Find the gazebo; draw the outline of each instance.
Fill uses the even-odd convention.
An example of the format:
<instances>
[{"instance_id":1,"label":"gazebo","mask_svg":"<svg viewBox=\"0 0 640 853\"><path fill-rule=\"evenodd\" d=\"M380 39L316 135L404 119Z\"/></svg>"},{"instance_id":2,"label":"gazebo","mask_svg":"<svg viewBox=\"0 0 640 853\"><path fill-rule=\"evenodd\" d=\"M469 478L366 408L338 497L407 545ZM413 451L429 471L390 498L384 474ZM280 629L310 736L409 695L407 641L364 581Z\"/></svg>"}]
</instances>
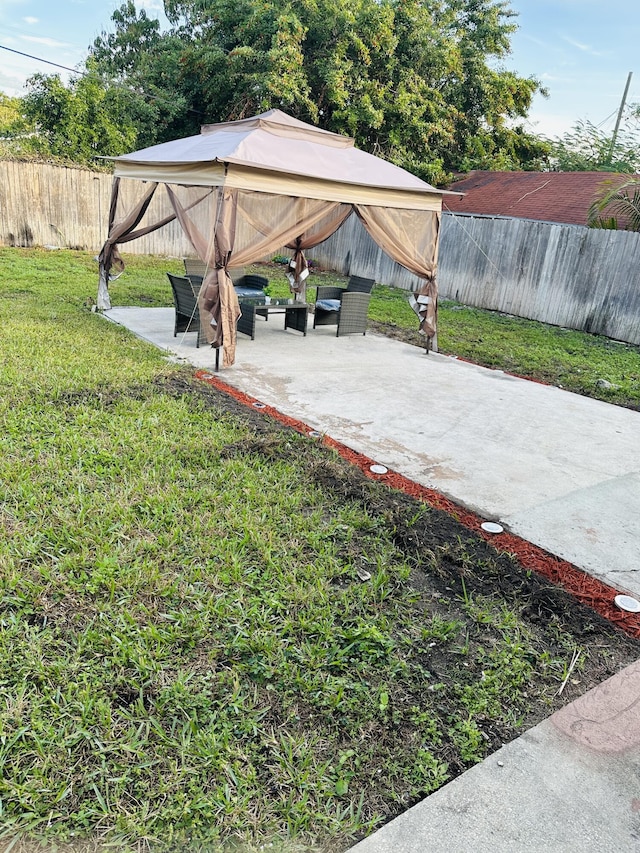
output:
<instances>
[{"instance_id":1,"label":"gazebo","mask_svg":"<svg viewBox=\"0 0 640 853\"><path fill-rule=\"evenodd\" d=\"M353 139L314 127L275 109L254 117L202 127L199 135L168 142L114 158L115 168L107 238L99 256L100 272L97 306L100 311L110 308L108 285L111 268L124 268L117 247L177 220L207 271L199 296L200 318L207 341L223 348L223 366L234 364L238 303L228 270L250 264L285 246L292 250L292 290L304 301L306 266L304 252L325 240L354 213L372 238L388 255L422 280L412 303L420 319L420 331L432 340L436 333L437 304L436 269L440 218L443 192L389 162L355 148ZM146 184L135 201L124 202L122 181ZM158 203L158 188L164 189L165 198Z\"/></svg>"}]
</instances>

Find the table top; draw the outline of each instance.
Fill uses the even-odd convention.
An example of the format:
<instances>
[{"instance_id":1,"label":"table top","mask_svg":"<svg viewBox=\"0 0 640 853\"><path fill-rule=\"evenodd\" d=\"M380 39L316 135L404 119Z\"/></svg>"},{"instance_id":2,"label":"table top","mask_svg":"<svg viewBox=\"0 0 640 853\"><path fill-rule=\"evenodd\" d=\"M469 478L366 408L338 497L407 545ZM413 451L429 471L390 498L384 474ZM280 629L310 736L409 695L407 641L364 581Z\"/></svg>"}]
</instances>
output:
<instances>
[{"instance_id":1,"label":"table top","mask_svg":"<svg viewBox=\"0 0 640 853\"><path fill-rule=\"evenodd\" d=\"M309 308L308 303L299 302L289 298L270 298L269 302L265 301L265 297L243 297L239 299L239 303L247 303L261 309L278 308Z\"/></svg>"}]
</instances>

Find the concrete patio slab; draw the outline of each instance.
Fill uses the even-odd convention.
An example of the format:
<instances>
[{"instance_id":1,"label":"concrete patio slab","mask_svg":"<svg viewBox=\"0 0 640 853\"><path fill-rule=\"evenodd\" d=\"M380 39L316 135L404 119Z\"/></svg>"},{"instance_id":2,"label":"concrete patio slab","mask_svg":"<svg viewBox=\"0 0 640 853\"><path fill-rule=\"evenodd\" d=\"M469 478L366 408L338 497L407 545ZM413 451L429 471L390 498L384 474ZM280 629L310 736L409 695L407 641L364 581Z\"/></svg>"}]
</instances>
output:
<instances>
[{"instance_id":1,"label":"concrete patio slab","mask_svg":"<svg viewBox=\"0 0 640 853\"><path fill-rule=\"evenodd\" d=\"M361 452L414 481L437 490L488 519L500 521L506 529L563 558L622 591L640 596L640 413L434 353L374 334L336 338L334 327L310 328L306 337L284 328L282 318L276 315L258 323L254 342L239 334L236 364L219 372L225 382ZM214 370L214 350L195 347L195 333L173 337L173 308L114 308L105 315L184 362Z\"/></svg>"}]
</instances>

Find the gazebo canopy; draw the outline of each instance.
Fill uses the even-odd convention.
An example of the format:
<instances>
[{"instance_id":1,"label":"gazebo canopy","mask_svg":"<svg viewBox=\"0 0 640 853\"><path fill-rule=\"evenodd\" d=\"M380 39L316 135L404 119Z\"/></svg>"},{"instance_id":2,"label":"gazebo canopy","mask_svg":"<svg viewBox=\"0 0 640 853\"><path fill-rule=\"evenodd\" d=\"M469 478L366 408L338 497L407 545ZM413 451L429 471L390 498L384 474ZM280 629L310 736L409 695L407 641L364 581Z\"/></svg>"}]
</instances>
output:
<instances>
[{"instance_id":1,"label":"gazebo canopy","mask_svg":"<svg viewBox=\"0 0 640 853\"><path fill-rule=\"evenodd\" d=\"M115 158L115 174L107 240L100 255L101 273L97 307L110 308L107 285L110 266L122 263L116 246L147 234L177 218L195 251L210 269L199 296L200 315L206 337L215 346L223 346L223 366L231 365L235 356L235 324L240 309L227 270L260 260L283 246L293 249L295 273L292 287L297 299L304 300L306 263L303 252L327 239L354 212L371 236L389 256L424 280L415 302L422 332L432 339L436 333L436 292L435 277L442 192L395 165L356 148L352 139L308 125L276 109L244 120L204 126L199 135L165 143ZM147 183L146 191L131 210L121 210L120 181L124 178ZM164 185L169 203L168 213L149 221L150 203L159 184Z\"/></svg>"},{"instance_id":2,"label":"gazebo canopy","mask_svg":"<svg viewBox=\"0 0 640 853\"><path fill-rule=\"evenodd\" d=\"M203 126L199 135L164 143L115 158L115 175L123 177L200 186L220 186L353 204L364 204L423 210L441 210L441 198L443 193L405 170L355 147L353 139L317 128L287 115L278 109L240 121Z\"/></svg>"}]
</instances>

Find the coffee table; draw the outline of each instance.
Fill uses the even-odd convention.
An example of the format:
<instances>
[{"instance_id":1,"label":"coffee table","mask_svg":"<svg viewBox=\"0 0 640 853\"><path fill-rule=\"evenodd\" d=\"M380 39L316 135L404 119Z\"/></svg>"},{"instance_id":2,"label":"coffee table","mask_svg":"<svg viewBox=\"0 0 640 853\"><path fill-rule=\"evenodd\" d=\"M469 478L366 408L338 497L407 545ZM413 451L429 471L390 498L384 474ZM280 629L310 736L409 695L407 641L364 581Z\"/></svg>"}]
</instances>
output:
<instances>
[{"instance_id":1,"label":"coffee table","mask_svg":"<svg viewBox=\"0 0 640 853\"><path fill-rule=\"evenodd\" d=\"M255 337L255 325L256 315L263 316L267 321L269 313L285 313L284 329L291 329L301 332L306 336L309 305L305 303L297 302L290 299L272 299L268 302L262 299L241 299L239 303L241 312L237 325L237 330L251 337L252 341Z\"/></svg>"}]
</instances>

